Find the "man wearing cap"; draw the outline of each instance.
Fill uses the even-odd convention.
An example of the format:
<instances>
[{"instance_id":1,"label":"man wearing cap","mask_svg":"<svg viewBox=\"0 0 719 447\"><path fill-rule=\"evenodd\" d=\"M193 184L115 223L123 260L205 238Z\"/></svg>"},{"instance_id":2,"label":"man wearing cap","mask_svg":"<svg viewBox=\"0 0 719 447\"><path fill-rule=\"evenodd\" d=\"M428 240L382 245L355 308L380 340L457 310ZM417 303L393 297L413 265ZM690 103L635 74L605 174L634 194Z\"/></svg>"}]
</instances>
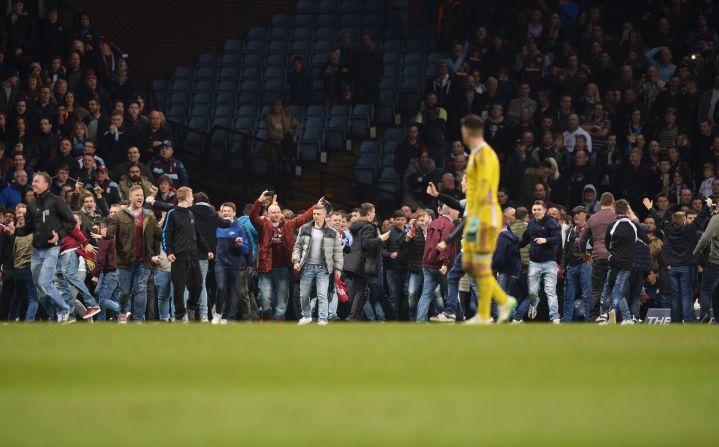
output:
<instances>
[{"instance_id":1,"label":"man wearing cap","mask_svg":"<svg viewBox=\"0 0 719 447\"><path fill-rule=\"evenodd\" d=\"M97 85L97 77L95 73L92 69L88 69L83 73L84 77L84 88L79 89L76 100L83 107L88 108L90 99L97 98L101 107L103 114L108 115L112 109L112 101L108 92Z\"/></svg>"},{"instance_id":2,"label":"man wearing cap","mask_svg":"<svg viewBox=\"0 0 719 447\"><path fill-rule=\"evenodd\" d=\"M18 84L19 75L17 70L13 68L6 69L6 71L2 85L3 89L0 92L0 113L8 113L14 105L17 99L19 91Z\"/></svg>"},{"instance_id":3,"label":"man wearing cap","mask_svg":"<svg viewBox=\"0 0 719 447\"><path fill-rule=\"evenodd\" d=\"M584 321L590 321L590 306L592 287L592 273L591 258L585 254L585 247L581 247L576 242L587 222L587 209L583 206L577 206L572 211L575 225L570 228L565 239L564 250L562 258L562 266L565 271L565 278L566 290L564 296L564 301L562 317L562 322L573 322L574 310L574 304L577 291L581 291L582 298L584 302Z\"/></svg>"},{"instance_id":4,"label":"man wearing cap","mask_svg":"<svg viewBox=\"0 0 719 447\"><path fill-rule=\"evenodd\" d=\"M102 196L109 206L121 202L121 196L118 184L110 180L107 166L98 166L96 170L96 180L94 189L96 188L100 188Z\"/></svg>"},{"instance_id":5,"label":"man wearing cap","mask_svg":"<svg viewBox=\"0 0 719 447\"><path fill-rule=\"evenodd\" d=\"M160 155L153 158L148 164L154 176L157 177L164 175L168 176L173 181L173 187L177 188L181 186L189 186L189 177L183 163L173 156L174 151L172 146L172 142L168 140L164 140L160 146Z\"/></svg>"}]
</instances>

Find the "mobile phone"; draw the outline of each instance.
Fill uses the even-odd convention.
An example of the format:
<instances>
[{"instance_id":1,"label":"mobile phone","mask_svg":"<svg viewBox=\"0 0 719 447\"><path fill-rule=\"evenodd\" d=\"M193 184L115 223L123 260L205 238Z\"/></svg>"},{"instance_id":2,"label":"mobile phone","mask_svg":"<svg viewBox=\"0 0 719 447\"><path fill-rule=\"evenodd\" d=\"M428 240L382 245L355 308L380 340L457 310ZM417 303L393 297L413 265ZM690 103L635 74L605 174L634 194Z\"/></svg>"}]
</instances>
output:
<instances>
[{"instance_id":1,"label":"mobile phone","mask_svg":"<svg viewBox=\"0 0 719 447\"><path fill-rule=\"evenodd\" d=\"M273 191L268 191L266 194L267 197L271 197L275 196L275 192Z\"/></svg>"}]
</instances>

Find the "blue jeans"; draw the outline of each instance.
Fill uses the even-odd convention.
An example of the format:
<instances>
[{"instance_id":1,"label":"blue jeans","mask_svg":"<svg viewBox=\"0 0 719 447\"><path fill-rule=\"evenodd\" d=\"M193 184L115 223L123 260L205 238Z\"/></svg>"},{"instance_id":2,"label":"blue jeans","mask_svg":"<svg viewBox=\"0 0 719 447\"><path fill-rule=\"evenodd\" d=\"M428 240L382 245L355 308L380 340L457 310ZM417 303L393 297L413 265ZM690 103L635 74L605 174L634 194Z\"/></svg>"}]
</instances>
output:
<instances>
[{"instance_id":1,"label":"blue jeans","mask_svg":"<svg viewBox=\"0 0 719 447\"><path fill-rule=\"evenodd\" d=\"M590 315L589 311L591 304L591 282L592 268L591 264L585 263L575 266L568 266L565 273L566 289L564 297L564 310L562 320L564 322L572 322L574 314L574 303L577 291L581 291L582 297L585 307L585 313L584 317L585 321L590 321Z\"/></svg>"},{"instance_id":2,"label":"blue jeans","mask_svg":"<svg viewBox=\"0 0 719 447\"><path fill-rule=\"evenodd\" d=\"M33 280L37 288L38 296L39 301L46 303L46 308L51 309L57 313L67 313L74 309L74 305L70 308L53 283L53 279L57 268L60 246L57 246L46 249L41 249L33 248L31 260L31 268ZM50 319L54 315L48 315Z\"/></svg>"},{"instance_id":3,"label":"blue jeans","mask_svg":"<svg viewBox=\"0 0 719 447\"><path fill-rule=\"evenodd\" d=\"M330 274L328 273L326 265L305 264L302 268L300 278L300 300L302 317L307 318L311 318L312 314L309 296L314 282L316 287L318 306L318 321L327 321L328 315L328 295Z\"/></svg>"},{"instance_id":4,"label":"blue jeans","mask_svg":"<svg viewBox=\"0 0 719 447\"><path fill-rule=\"evenodd\" d=\"M416 316L417 304L423 288L423 275L420 271L420 273L409 273L408 294L408 301L409 317L409 321L416 321Z\"/></svg>"},{"instance_id":5,"label":"blue jeans","mask_svg":"<svg viewBox=\"0 0 719 447\"><path fill-rule=\"evenodd\" d=\"M406 281L407 271L403 270L386 270L386 276L389 295L389 302L394 314L391 319L399 320L400 304L402 301L404 290L404 285Z\"/></svg>"},{"instance_id":6,"label":"blue jeans","mask_svg":"<svg viewBox=\"0 0 719 447\"><path fill-rule=\"evenodd\" d=\"M335 288L334 277L331 275L329 279L328 294L327 292L328 302L328 319L337 318L338 297ZM310 304L312 314L314 315L317 305L317 298L316 296L311 299Z\"/></svg>"},{"instance_id":7,"label":"blue jeans","mask_svg":"<svg viewBox=\"0 0 719 447\"><path fill-rule=\"evenodd\" d=\"M28 266L23 268L16 268L14 271L14 288L10 307L9 320L14 321L18 318L24 292L27 294L28 305L25 317L26 322L34 322L38 307L37 290L33 281L31 269Z\"/></svg>"},{"instance_id":8,"label":"blue jeans","mask_svg":"<svg viewBox=\"0 0 719 447\"><path fill-rule=\"evenodd\" d=\"M221 318L228 319L234 303L237 301L237 289L236 285L239 272L230 265L221 260L216 260L215 265L215 276L217 295L215 305L215 313L223 316Z\"/></svg>"},{"instance_id":9,"label":"blue jeans","mask_svg":"<svg viewBox=\"0 0 719 447\"><path fill-rule=\"evenodd\" d=\"M719 315L719 300L717 300L717 290L719 287L719 264L708 262L705 265L702 277L700 295L699 301L701 306L701 316L709 315L710 307L714 301L713 307L715 315Z\"/></svg>"},{"instance_id":10,"label":"blue jeans","mask_svg":"<svg viewBox=\"0 0 719 447\"><path fill-rule=\"evenodd\" d=\"M74 295L70 287L73 286L82 294L84 301L85 307L97 307L97 302L87 288L84 282L78 275L78 269L79 259L76 250L70 250L60 254L56 268L55 278L56 286L68 305L70 309L74 309Z\"/></svg>"},{"instance_id":11,"label":"blue jeans","mask_svg":"<svg viewBox=\"0 0 719 447\"><path fill-rule=\"evenodd\" d=\"M682 321L686 323L694 322L694 318L693 299L692 295L693 289L693 279L694 271L693 266L687 265L680 266L670 266L669 275L672 294L671 295L671 314L672 322L680 322L679 309L682 308Z\"/></svg>"},{"instance_id":12,"label":"blue jeans","mask_svg":"<svg viewBox=\"0 0 719 447\"><path fill-rule=\"evenodd\" d=\"M119 284L119 274L117 270L111 272L101 273L96 290L98 294L99 302L100 306L105 312L109 311L113 313L116 313L120 311L119 298L120 291Z\"/></svg>"},{"instance_id":13,"label":"blue jeans","mask_svg":"<svg viewBox=\"0 0 719 447\"><path fill-rule=\"evenodd\" d=\"M513 295L515 285L519 278L516 276L512 276L507 274L499 273L497 281L499 285L502 289L507 295Z\"/></svg>"},{"instance_id":14,"label":"blue jeans","mask_svg":"<svg viewBox=\"0 0 719 447\"><path fill-rule=\"evenodd\" d=\"M172 301L172 291L171 272L156 270L154 274L154 281L156 289L156 293L158 302L158 307L159 319L162 321L168 321L170 314L170 308Z\"/></svg>"},{"instance_id":15,"label":"blue jeans","mask_svg":"<svg viewBox=\"0 0 719 447\"><path fill-rule=\"evenodd\" d=\"M416 322L421 323L427 321L430 304L434 297L436 288L439 286L442 296L446 300L448 293L448 285L446 275L442 275L438 269L434 268L423 268L423 281L422 294L419 302L416 319Z\"/></svg>"},{"instance_id":16,"label":"blue jeans","mask_svg":"<svg viewBox=\"0 0 719 447\"><path fill-rule=\"evenodd\" d=\"M198 310L200 318L208 316L208 297L206 285L206 278L208 270L209 264L209 260L198 260L202 277L202 288L199 302L198 306ZM189 290L185 289L184 296L184 300L186 304L189 299Z\"/></svg>"},{"instance_id":17,"label":"blue jeans","mask_svg":"<svg viewBox=\"0 0 719 447\"><path fill-rule=\"evenodd\" d=\"M130 309L131 295L134 299L132 311L132 316L133 320L144 320L147 298L147 286L149 270L143 262L136 262L129 268L122 268L118 269L120 286L120 308L122 313L127 313Z\"/></svg>"},{"instance_id":18,"label":"blue jeans","mask_svg":"<svg viewBox=\"0 0 719 447\"><path fill-rule=\"evenodd\" d=\"M457 315L459 311L459 282L465 272L462 266L462 253L460 252L456 257L453 265L447 274L447 279L448 291L445 303L444 304L444 312L449 315ZM474 279L470 276L470 282L475 289Z\"/></svg>"},{"instance_id":19,"label":"blue jeans","mask_svg":"<svg viewBox=\"0 0 719 447\"><path fill-rule=\"evenodd\" d=\"M542 279L544 280L544 290L547 297L549 312L549 319L553 321L560 318L558 308L558 298L556 293L557 273L557 264L553 261L539 263L530 261L528 274L529 292L529 298L531 303L536 303L539 299L539 286Z\"/></svg>"},{"instance_id":20,"label":"blue jeans","mask_svg":"<svg viewBox=\"0 0 719 447\"><path fill-rule=\"evenodd\" d=\"M259 272L259 286L261 293L261 305L263 313L270 313L274 319L284 319L289 297L288 299L290 276L288 268L276 268L268 272Z\"/></svg>"},{"instance_id":21,"label":"blue jeans","mask_svg":"<svg viewBox=\"0 0 719 447\"><path fill-rule=\"evenodd\" d=\"M603 302L610 304L606 309L607 312L612 309L618 309L623 320L631 320L632 317L629 311L627 303L623 295L631 274L631 270L621 270L610 266L608 272L603 294Z\"/></svg>"}]
</instances>

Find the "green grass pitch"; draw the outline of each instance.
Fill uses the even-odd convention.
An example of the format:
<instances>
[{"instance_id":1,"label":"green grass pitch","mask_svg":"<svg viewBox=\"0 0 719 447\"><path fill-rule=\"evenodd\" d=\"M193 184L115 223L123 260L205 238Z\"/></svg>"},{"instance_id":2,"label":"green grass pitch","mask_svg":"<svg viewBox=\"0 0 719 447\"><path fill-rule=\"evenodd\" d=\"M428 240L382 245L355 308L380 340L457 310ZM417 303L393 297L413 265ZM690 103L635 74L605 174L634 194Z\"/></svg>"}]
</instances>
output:
<instances>
[{"instance_id":1,"label":"green grass pitch","mask_svg":"<svg viewBox=\"0 0 719 447\"><path fill-rule=\"evenodd\" d=\"M719 330L707 326L621 327L527 325L492 327L468 327L406 324L366 325L333 324L326 327L283 325L93 325L78 324L67 327L52 325L11 325L0 327L0 446L256 445L411 446L428 445L604 446L611 445L716 445L719 386Z\"/></svg>"}]
</instances>

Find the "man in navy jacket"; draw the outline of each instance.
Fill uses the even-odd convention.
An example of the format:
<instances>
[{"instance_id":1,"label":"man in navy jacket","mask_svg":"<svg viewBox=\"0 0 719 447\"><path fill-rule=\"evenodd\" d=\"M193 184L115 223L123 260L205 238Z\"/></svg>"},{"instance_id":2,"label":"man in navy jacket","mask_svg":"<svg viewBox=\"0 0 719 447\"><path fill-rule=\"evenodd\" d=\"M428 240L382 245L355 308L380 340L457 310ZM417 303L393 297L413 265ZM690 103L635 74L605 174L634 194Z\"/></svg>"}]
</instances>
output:
<instances>
[{"instance_id":1,"label":"man in navy jacket","mask_svg":"<svg viewBox=\"0 0 719 447\"><path fill-rule=\"evenodd\" d=\"M544 280L544 290L547 296L550 320L555 324L560 324L560 318L558 308L558 299L556 291L557 275L557 267L556 258L557 250L561 243L561 229L555 220L547 214L546 204L542 201L536 201L532 207L532 212L534 219L530 221L527 229L522 238L519 248L529 245L529 258L528 282L530 305L528 315L530 319L536 318L539 301L538 293L540 281Z\"/></svg>"},{"instance_id":2,"label":"man in navy jacket","mask_svg":"<svg viewBox=\"0 0 719 447\"><path fill-rule=\"evenodd\" d=\"M252 252L249 233L236 217L236 205L231 202L221 204L220 213L223 218L232 222L229 228L217 227L215 231L216 238L215 275L217 294L215 308L215 314L212 320L212 324L225 324L232 314L233 303L239 303L240 318L244 320L250 320L252 316L251 305L247 284L247 268L252 266Z\"/></svg>"}]
</instances>

